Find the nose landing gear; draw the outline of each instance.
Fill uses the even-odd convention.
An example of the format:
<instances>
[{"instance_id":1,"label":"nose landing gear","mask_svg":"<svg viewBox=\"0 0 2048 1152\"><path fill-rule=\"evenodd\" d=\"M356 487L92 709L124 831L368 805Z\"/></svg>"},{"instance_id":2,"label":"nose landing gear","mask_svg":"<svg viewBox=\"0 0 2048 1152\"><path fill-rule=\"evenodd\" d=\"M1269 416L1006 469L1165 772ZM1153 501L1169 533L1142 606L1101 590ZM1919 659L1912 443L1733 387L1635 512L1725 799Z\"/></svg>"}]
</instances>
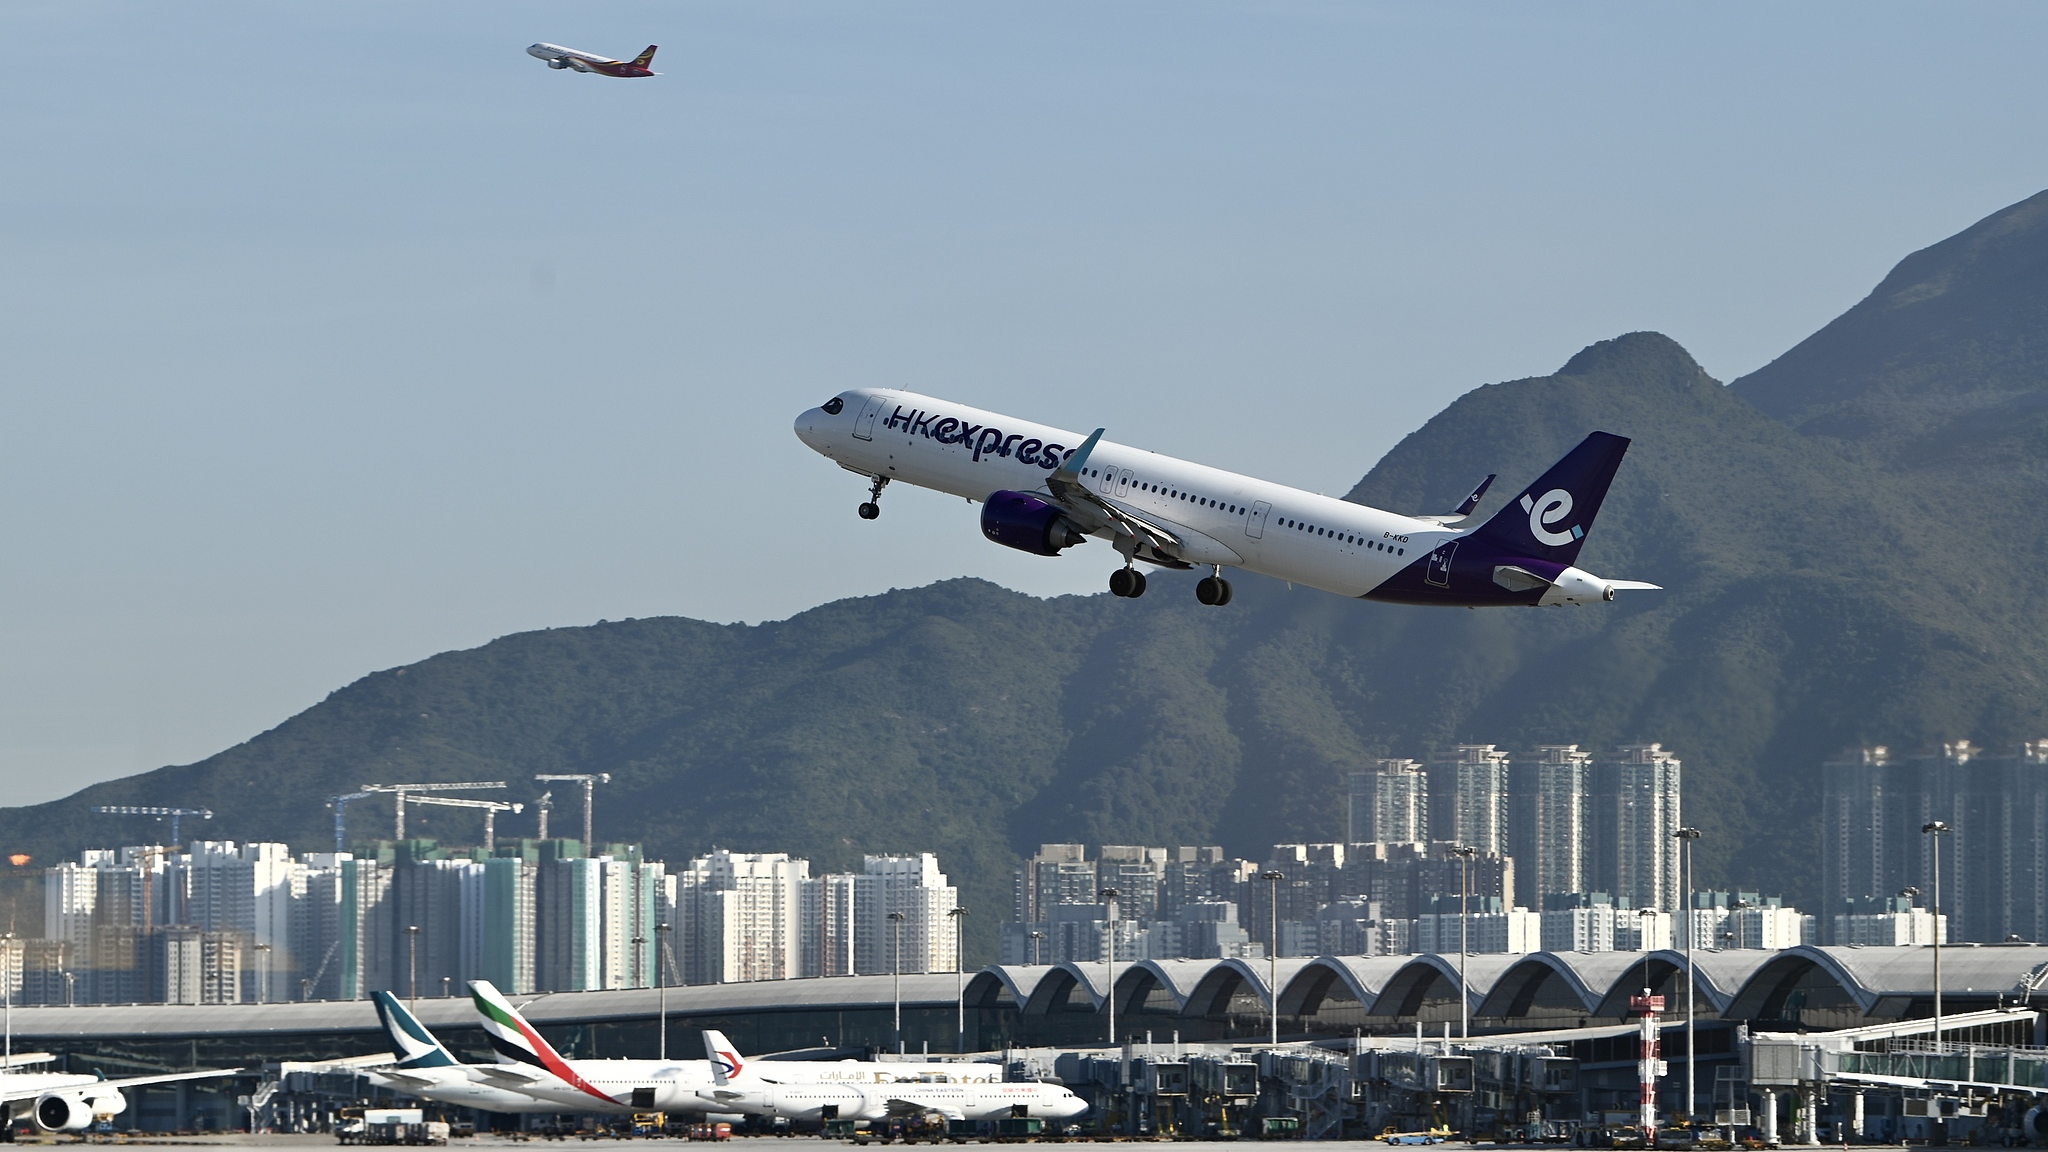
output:
<instances>
[{"instance_id":1,"label":"nose landing gear","mask_svg":"<svg viewBox=\"0 0 2048 1152\"><path fill-rule=\"evenodd\" d=\"M1222 606L1230 603L1233 593L1231 583L1220 576L1220 565L1217 565L1212 575L1203 578L1196 584L1196 597L1199 603L1208 606Z\"/></svg>"},{"instance_id":2,"label":"nose landing gear","mask_svg":"<svg viewBox=\"0 0 2048 1152\"><path fill-rule=\"evenodd\" d=\"M1146 589L1146 579L1143 573L1129 567L1113 572L1109 580L1109 588L1113 595L1126 598L1136 598L1142 596Z\"/></svg>"},{"instance_id":3,"label":"nose landing gear","mask_svg":"<svg viewBox=\"0 0 2048 1152\"><path fill-rule=\"evenodd\" d=\"M859 506L858 511L859 516L865 520L876 520L880 515L879 500L882 491L890 481L887 476L875 476L870 491L870 499Z\"/></svg>"}]
</instances>

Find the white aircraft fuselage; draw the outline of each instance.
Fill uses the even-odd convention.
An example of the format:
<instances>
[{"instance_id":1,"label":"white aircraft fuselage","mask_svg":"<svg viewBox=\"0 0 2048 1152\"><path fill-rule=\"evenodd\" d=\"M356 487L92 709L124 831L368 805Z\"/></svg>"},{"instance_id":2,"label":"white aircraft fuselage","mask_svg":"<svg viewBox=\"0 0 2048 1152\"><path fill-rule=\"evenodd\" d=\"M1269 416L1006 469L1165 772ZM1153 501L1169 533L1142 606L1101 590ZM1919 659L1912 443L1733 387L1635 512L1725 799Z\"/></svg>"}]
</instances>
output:
<instances>
[{"instance_id":1,"label":"white aircraft fuselage","mask_svg":"<svg viewBox=\"0 0 2048 1152\"><path fill-rule=\"evenodd\" d=\"M565 1060L590 1091L553 1077L517 1089L564 1112L703 1111L714 1107L698 1094L715 1086L714 1074L707 1060L621 1060ZM853 1087L891 1084L900 1079L917 1081L944 1076L954 1084L999 1082L1003 1071L994 1063L934 1063L846 1061L763 1061L749 1065L765 1077L787 1085ZM492 1066L473 1066L480 1077L489 1078ZM919 1087L948 1087L920 1082Z\"/></svg>"},{"instance_id":2,"label":"white aircraft fuselage","mask_svg":"<svg viewBox=\"0 0 2048 1152\"><path fill-rule=\"evenodd\" d=\"M1011 1117L1022 1107L1026 1115L1054 1119L1069 1119L1086 1113L1089 1105L1064 1086L1033 1082L1000 1082L977 1084L774 1084L749 1079L699 1091L700 1108L775 1117L800 1122L815 1122L825 1118L878 1120L906 1110L938 1112L954 1119L977 1120Z\"/></svg>"},{"instance_id":3,"label":"white aircraft fuselage","mask_svg":"<svg viewBox=\"0 0 2048 1152\"><path fill-rule=\"evenodd\" d=\"M983 534L998 544L1051 556L1089 536L1112 541L1122 557L1170 567L1240 568L1349 597L1450 606L1547 606L1612 600L1615 589L1653 587L1635 582L1602 580L1572 565L1628 440L1596 432L1513 503L1478 528L1452 527L1472 510L1485 485L1456 513L1431 518L1399 514L1140 449L1080 433L904 391L853 388L798 416L794 431L805 444L846 468L871 478L876 499L884 483L899 481L981 502ZM1206 604L1229 601L1227 583L1216 600L1198 588ZM860 512L872 520L879 510L872 499Z\"/></svg>"}]
</instances>

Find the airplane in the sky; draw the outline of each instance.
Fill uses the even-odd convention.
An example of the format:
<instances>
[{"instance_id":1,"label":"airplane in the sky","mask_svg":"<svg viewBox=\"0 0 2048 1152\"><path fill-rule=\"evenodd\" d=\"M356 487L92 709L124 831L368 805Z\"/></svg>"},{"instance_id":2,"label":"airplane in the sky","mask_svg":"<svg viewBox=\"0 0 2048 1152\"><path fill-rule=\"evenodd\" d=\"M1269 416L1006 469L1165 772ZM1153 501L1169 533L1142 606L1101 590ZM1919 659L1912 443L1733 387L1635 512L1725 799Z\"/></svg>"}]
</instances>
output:
<instances>
[{"instance_id":1,"label":"airplane in the sky","mask_svg":"<svg viewBox=\"0 0 2048 1152\"><path fill-rule=\"evenodd\" d=\"M648 77L658 75L649 68L658 46L650 45L637 57L630 61L621 61L553 44L542 42L528 46L527 53L546 62L553 69L567 69L619 78Z\"/></svg>"},{"instance_id":2,"label":"airplane in the sky","mask_svg":"<svg viewBox=\"0 0 2048 1152\"><path fill-rule=\"evenodd\" d=\"M24 1114L19 1105L30 1105L25 1114L43 1132L81 1132L91 1127L98 1117L118 1115L128 1107L123 1088L231 1076L236 1070L228 1069L154 1075L108 1080L88 1074L14 1071L19 1065L49 1062L53 1057L47 1053L13 1055L0 1069L0 1118L10 1123L14 1117Z\"/></svg>"},{"instance_id":3,"label":"airplane in the sky","mask_svg":"<svg viewBox=\"0 0 2048 1152\"><path fill-rule=\"evenodd\" d=\"M560 1055L492 983L480 980L469 982L474 1003L499 1064L467 1066L471 1074L494 1086L520 1092L549 1103L555 1112L624 1114L651 1111L706 1111L710 1105L696 1093L715 1084L717 1071L707 1060L569 1059ZM873 1061L765 1061L777 1080L808 1083L876 1083L902 1079L1001 1080L1002 1066L992 1063L871 1062Z\"/></svg>"},{"instance_id":4,"label":"airplane in the sky","mask_svg":"<svg viewBox=\"0 0 2048 1152\"><path fill-rule=\"evenodd\" d=\"M1063 1085L1032 1082L935 1083L911 1081L892 1083L777 1083L762 1072L764 1065L745 1060L721 1032L707 1029L703 1036L716 1086L698 1091L707 1108L800 1121L880 1119L937 1112L953 1120L980 1120L1022 1116L1067 1119L1086 1114L1089 1104Z\"/></svg>"},{"instance_id":5,"label":"airplane in the sky","mask_svg":"<svg viewBox=\"0 0 2048 1152\"><path fill-rule=\"evenodd\" d=\"M851 389L796 417L795 434L812 449L872 481L860 517L876 519L882 490L896 480L981 502L981 532L994 543L1048 557L1093 537L1108 540L1125 563L1110 576L1109 591L1123 597L1141 596L1147 584L1135 561L1173 569L1210 569L1194 588L1201 604L1226 605L1233 595L1222 569L1241 568L1351 597L1410 604L1469 607L1581 604L1614 599L1616 591L1658 588L1640 581L1604 579L1575 567L1577 556L1630 441L1596 430L1482 525L1461 528L1495 477L1489 475L1452 513L1405 516L1106 441L1100 428L1087 436L896 389Z\"/></svg>"}]
</instances>

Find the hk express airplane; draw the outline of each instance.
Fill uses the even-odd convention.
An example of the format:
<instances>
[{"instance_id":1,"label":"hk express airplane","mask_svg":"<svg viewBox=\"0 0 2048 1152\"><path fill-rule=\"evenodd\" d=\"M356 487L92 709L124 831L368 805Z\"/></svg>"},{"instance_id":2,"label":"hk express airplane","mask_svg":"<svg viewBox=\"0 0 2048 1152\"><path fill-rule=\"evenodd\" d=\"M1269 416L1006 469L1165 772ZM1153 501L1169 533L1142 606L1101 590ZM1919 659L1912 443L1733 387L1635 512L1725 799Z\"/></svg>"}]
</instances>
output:
<instances>
[{"instance_id":1,"label":"hk express airplane","mask_svg":"<svg viewBox=\"0 0 2048 1152\"><path fill-rule=\"evenodd\" d=\"M874 1120L936 1112L953 1120L981 1120L1020 1116L1068 1119L1085 1114L1089 1105L1065 1086L1033 1082L934 1083L913 1081L890 1083L781 1083L762 1071L764 1065L746 1061L720 1031L708 1030L703 1035L716 1086L698 1092L703 1108L810 1122L835 1119Z\"/></svg>"},{"instance_id":2,"label":"hk express airplane","mask_svg":"<svg viewBox=\"0 0 2048 1152\"><path fill-rule=\"evenodd\" d=\"M551 69L566 69L618 78L638 78L659 75L649 68L658 46L651 45L631 61L620 61L557 45L542 42L528 46L527 53L546 62Z\"/></svg>"},{"instance_id":3,"label":"hk express airplane","mask_svg":"<svg viewBox=\"0 0 2048 1152\"><path fill-rule=\"evenodd\" d=\"M1091 537L1108 540L1125 562L1109 579L1112 594L1139 597L1147 584L1135 561L1173 569L1209 568L1195 588L1200 603L1221 606L1233 598L1223 568L1240 568L1351 597L1411 604L1470 607L1582 604L1613 599L1617 591L1659 587L1638 581L1604 579L1575 567L1578 554L1630 440L1595 431L1512 501L1477 528L1461 528L1495 477L1489 476L1450 514L1421 516L1389 512L1106 441L1100 428L1087 436L900 390L853 389L799 415L794 431L811 448L872 482L860 516L875 520L883 488L896 480L981 502L981 531L996 544L1050 557Z\"/></svg>"}]
</instances>

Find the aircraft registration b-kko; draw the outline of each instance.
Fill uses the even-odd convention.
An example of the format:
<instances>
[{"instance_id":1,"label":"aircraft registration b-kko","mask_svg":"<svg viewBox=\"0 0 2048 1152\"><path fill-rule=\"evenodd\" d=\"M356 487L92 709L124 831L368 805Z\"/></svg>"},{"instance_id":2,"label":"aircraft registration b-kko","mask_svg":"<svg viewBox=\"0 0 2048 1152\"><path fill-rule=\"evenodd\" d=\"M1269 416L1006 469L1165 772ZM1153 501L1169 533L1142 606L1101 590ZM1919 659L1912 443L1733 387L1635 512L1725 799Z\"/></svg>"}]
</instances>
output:
<instances>
[{"instance_id":1,"label":"aircraft registration b-kko","mask_svg":"<svg viewBox=\"0 0 2048 1152\"><path fill-rule=\"evenodd\" d=\"M1596 430L1484 524L1461 528L1495 477L1489 476L1450 514L1419 516L1389 512L1102 440L1103 429L1083 435L896 389L851 389L798 416L794 430L807 446L871 481L869 500L858 509L865 520L878 517L881 490L896 480L982 502L981 531L993 543L1051 557L1092 537L1109 540L1125 563L1109 577L1112 594L1139 597L1147 585L1136 561L1173 569L1211 569L1195 586L1201 604L1226 605L1233 595L1222 569L1240 568L1350 597L1410 604L1465 607L1574 605L1613 600L1617 591L1658 589L1653 583L1599 578L1574 564L1630 440Z\"/></svg>"},{"instance_id":2,"label":"aircraft registration b-kko","mask_svg":"<svg viewBox=\"0 0 2048 1152\"><path fill-rule=\"evenodd\" d=\"M550 68L560 70L565 69L620 78L652 77L659 74L651 70L651 61L657 49L657 45L650 45L637 57L630 61L621 61L553 44L542 42L528 46L527 53L546 62Z\"/></svg>"}]
</instances>

